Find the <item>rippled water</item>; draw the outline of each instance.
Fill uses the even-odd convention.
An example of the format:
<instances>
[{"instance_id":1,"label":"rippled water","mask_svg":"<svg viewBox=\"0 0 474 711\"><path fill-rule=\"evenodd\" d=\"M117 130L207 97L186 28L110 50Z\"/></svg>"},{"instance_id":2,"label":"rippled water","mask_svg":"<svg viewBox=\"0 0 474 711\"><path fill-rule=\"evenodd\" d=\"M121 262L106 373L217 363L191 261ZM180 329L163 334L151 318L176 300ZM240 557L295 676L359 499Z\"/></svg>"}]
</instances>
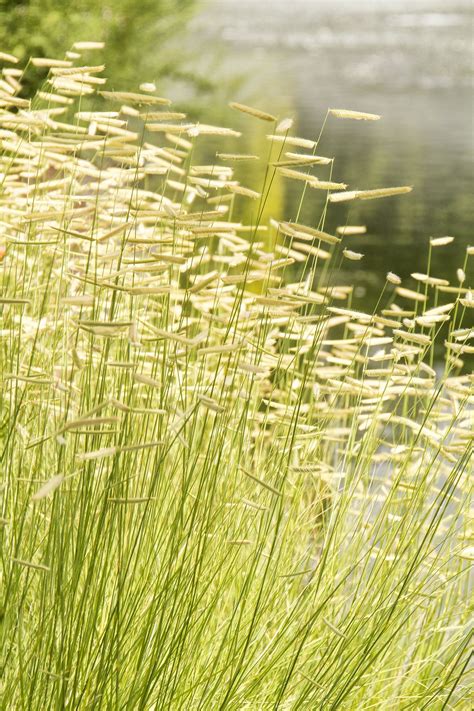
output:
<instances>
[{"instance_id":1,"label":"rippled water","mask_svg":"<svg viewBox=\"0 0 474 711\"><path fill-rule=\"evenodd\" d=\"M448 234L456 236L455 246L434 258L437 272L454 279L456 267L461 266L466 245L474 242L472 232L474 175L473 170L473 128L472 105L473 19L471 3L464 0L447 2L315 0L216 0L209 3L190 27L190 40L198 58L194 66L222 83L222 94L296 119L298 133L311 138L318 134L327 106L381 113L384 120L372 124L331 120L325 131L318 152L336 157L336 177L359 189L412 183L416 188L410 196L366 203L351 208L350 221L368 224L368 236L353 238L351 244L367 254L364 264L375 290L388 267L404 276L425 265L428 237ZM288 190L283 211L289 218L294 214L298 191ZM345 221L347 206L330 211L328 228ZM316 199L307 205L304 218L317 220L321 206ZM236 120L230 111L222 117L230 124Z\"/></svg>"}]
</instances>

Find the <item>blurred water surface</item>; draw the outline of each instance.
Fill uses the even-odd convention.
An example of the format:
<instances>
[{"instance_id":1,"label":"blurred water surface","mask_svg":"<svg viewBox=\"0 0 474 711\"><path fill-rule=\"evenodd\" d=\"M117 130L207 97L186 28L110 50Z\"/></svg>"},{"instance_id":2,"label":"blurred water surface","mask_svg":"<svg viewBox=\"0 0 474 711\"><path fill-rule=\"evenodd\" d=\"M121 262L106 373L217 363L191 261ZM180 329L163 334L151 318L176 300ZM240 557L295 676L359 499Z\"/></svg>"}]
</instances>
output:
<instances>
[{"instance_id":1,"label":"blurred water surface","mask_svg":"<svg viewBox=\"0 0 474 711\"><path fill-rule=\"evenodd\" d=\"M294 116L298 135L313 138L318 135L327 107L347 108L383 114L383 121L368 123L331 119L326 127L317 153L336 157L335 178L359 189L409 184L416 188L410 196L354 204L350 209L349 222L367 224L368 236L351 238L349 246L365 253L364 268L369 289L377 290L388 268L404 276L425 266L429 236L454 235L457 242L433 255L436 272L454 281L456 268L462 265L466 245L474 242L472 234L474 172L473 167L473 121L472 106L473 14L471 1L455 0L448 2L409 0L210 0L188 28L189 44L193 48L194 67L221 84L225 97L250 102L277 114ZM288 217L293 217L300 190L286 189L282 211ZM347 206L330 207L327 228L346 222ZM314 222L320 216L321 204L315 197L306 202L303 218ZM213 114L212 96L206 101L205 112L208 117ZM223 114L229 125L236 122L234 111ZM250 119L245 124L247 132L260 130Z\"/></svg>"}]
</instances>

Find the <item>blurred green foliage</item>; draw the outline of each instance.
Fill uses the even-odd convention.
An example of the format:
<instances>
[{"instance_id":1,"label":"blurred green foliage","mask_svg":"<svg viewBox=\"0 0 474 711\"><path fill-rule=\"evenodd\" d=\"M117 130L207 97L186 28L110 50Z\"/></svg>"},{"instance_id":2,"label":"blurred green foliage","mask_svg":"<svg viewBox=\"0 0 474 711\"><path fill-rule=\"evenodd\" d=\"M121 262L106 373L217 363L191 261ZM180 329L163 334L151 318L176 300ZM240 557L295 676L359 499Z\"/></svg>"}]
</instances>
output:
<instances>
[{"instance_id":1,"label":"blurred green foliage","mask_svg":"<svg viewBox=\"0 0 474 711\"><path fill-rule=\"evenodd\" d=\"M166 75L179 76L180 65L185 56L182 50L167 48L167 41L184 26L197 4L195 0L105 0L0 0L0 48L15 54L24 60L31 56L61 57L77 40L106 41L105 51L101 54L107 66L107 73L113 83L117 82L121 88L132 87L141 81L158 79Z\"/></svg>"}]
</instances>

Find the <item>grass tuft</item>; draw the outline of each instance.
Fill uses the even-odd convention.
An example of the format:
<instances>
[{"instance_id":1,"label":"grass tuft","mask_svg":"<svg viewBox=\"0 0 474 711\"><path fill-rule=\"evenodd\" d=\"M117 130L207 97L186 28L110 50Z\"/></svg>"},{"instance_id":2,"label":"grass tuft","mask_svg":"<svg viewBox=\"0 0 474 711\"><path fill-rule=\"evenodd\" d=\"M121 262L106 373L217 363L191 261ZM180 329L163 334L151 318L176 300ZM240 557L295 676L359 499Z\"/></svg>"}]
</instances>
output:
<instances>
[{"instance_id":1,"label":"grass tuft","mask_svg":"<svg viewBox=\"0 0 474 711\"><path fill-rule=\"evenodd\" d=\"M327 227L333 203L372 198L406 199L411 186L332 193L347 186L332 181L334 161L316 155L318 141L288 135L293 123L241 104L231 103L243 122L274 121L269 153L260 160L237 149L237 129L187 122L183 112L156 113L155 106L171 104L146 82L139 93L105 91L102 65L81 65L80 55L91 43L76 43L75 60L41 60L50 72L42 89L31 100L21 93L25 71L5 73L0 88L0 342L2 385L0 397L2 634L3 705L7 709L432 709L467 708L470 629L469 576L473 547L469 512L472 470L474 381L468 368L473 339L469 247L454 286L430 273L431 248L453 248L450 237L430 241L428 266L418 265L407 285L390 271L374 311L361 311L353 287L337 282L342 258L359 261L364 255L349 248L351 235L365 234L366 226ZM267 218L265 208L278 174L302 191L298 214ZM304 226L299 215L305 199L321 201L320 223ZM376 120L378 115L331 109L326 117ZM234 165L247 159L245 187L235 178ZM263 182L255 185L253 165L266 165ZM0 63L17 61L0 53ZM314 153L295 154L294 146Z\"/></svg>"}]
</instances>

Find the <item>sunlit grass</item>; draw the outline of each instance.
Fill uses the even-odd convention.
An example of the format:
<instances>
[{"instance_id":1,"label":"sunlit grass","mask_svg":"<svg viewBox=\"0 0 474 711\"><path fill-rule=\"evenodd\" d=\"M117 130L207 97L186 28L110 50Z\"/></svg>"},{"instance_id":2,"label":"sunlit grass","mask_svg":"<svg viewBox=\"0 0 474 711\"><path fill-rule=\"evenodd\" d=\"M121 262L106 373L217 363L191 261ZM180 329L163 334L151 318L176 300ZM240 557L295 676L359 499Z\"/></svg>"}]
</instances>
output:
<instances>
[{"instance_id":1,"label":"sunlit grass","mask_svg":"<svg viewBox=\"0 0 474 711\"><path fill-rule=\"evenodd\" d=\"M394 709L468 708L469 566L473 551L469 509L472 471L473 377L469 372L474 296L469 287L471 247L460 259L456 285L429 273L432 249L457 249L448 238L428 243L428 268L417 264L408 285L391 272L373 313L362 312L354 300L354 286L337 282L341 259L360 262L364 248L347 240L365 232L365 226L346 224L333 233L324 228L332 202L379 198L405 200L411 185L353 191L332 178L334 161L317 155L317 141L292 136L290 120L280 123L264 111L233 103L248 121L267 121L270 139L263 185L252 180L255 157L226 152L228 136L237 141L235 129L186 122L147 84L135 94L103 92L101 61L88 54L82 69L77 56L51 65L48 82L31 102L21 95L22 72L8 55L0 91L1 389L3 702L6 709ZM322 205L320 224L302 225L298 213L285 220L262 219L276 174L301 186L301 203L317 195ZM377 120L379 116L334 108L326 120ZM243 186L234 179L234 163L249 167ZM206 147L220 155L205 165L195 163ZM247 223L232 217L246 205Z\"/></svg>"}]
</instances>

